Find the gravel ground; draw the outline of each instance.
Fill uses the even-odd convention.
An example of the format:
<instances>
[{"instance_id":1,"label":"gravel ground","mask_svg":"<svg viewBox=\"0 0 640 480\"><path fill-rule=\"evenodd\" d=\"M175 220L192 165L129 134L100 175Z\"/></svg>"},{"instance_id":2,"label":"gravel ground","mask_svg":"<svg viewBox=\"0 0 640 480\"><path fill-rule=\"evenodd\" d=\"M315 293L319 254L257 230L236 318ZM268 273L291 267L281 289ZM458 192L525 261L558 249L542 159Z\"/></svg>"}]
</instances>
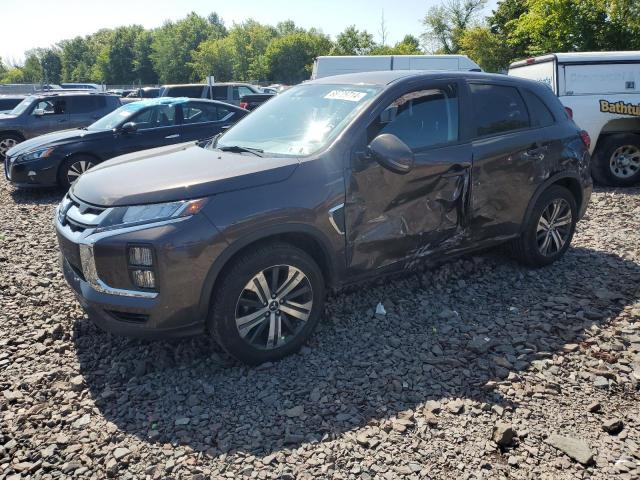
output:
<instances>
[{"instance_id":1,"label":"gravel ground","mask_svg":"<svg viewBox=\"0 0 640 480\"><path fill-rule=\"evenodd\" d=\"M60 274L51 215L61 195L55 192L18 193L2 182L0 196L0 480L24 478L382 478L554 478L640 479L640 189L597 191L565 259L547 269L529 270L495 252L459 260L437 269L334 295L328 300L325 318L308 347L279 363L250 368L230 362L204 338L169 343L136 341L103 334L86 318ZM374 315L377 302L383 302L387 315Z\"/></svg>"}]
</instances>

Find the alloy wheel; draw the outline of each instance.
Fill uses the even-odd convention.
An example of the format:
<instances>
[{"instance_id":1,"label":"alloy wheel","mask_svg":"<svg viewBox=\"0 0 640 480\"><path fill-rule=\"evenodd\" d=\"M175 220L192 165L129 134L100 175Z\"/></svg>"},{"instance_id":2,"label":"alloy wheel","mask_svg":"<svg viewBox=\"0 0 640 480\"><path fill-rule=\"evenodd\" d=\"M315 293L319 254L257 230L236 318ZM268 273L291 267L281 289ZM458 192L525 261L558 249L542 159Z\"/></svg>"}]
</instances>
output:
<instances>
[{"instance_id":1,"label":"alloy wheel","mask_svg":"<svg viewBox=\"0 0 640 480\"><path fill-rule=\"evenodd\" d=\"M67 180L69 184L74 183L78 178L81 175L91 168L95 166L93 162L85 160L80 160L73 163L69 166L67 173Z\"/></svg>"},{"instance_id":2,"label":"alloy wheel","mask_svg":"<svg viewBox=\"0 0 640 480\"><path fill-rule=\"evenodd\" d=\"M573 214L570 204L564 199L560 198L556 198L547 205L543 210L538 222L536 233L536 238L539 251L543 256L552 256L562 250L569 239L571 232L573 221Z\"/></svg>"},{"instance_id":3,"label":"alloy wheel","mask_svg":"<svg viewBox=\"0 0 640 480\"><path fill-rule=\"evenodd\" d=\"M610 169L613 175L619 178L626 179L635 175L640 171L640 147L633 145L624 145L617 148L610 157Z\"/></svg>"},{"instance_id":4,"label":"alloy wheel","mask_svg":"<svg viewBox=\"0 0 640 480\"><path fill-rule=\"evenodd\" d=\"M313 306L313 292L310 280L302 271L295 267L288 265L276 265L263 270L250 279L243 289L237 302L235 314L235 323L241 338L252 347L262 350L270 350L281 347L291 341L301 332L310 316Z\"/></svg>"},{"instance_id":5,"label":"alloy wheel","mask_svg":"<svg viewBox=\"0 0 640 480\"><path fill-rule=\"evenodd\" d=\"M0 139L0 157L4 158L6 156L6 152L13 147L18 144L18 141L13 138L4 138Z\"/></svg>"}]
</instances>

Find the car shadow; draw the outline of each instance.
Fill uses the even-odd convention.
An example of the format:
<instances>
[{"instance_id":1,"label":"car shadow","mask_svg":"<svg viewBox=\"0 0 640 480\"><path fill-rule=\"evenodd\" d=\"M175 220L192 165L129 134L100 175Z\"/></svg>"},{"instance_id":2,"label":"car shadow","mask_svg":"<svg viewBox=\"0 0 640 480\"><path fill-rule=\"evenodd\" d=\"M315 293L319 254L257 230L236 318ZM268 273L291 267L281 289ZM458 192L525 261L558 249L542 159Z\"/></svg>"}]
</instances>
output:
<instances>
[{"instance_id":1,"label":"car shadow","mask_svg":"<svg viewBox=\"0 0 640 480\"><path fill-rule=\"evenodd\" d=\"M479 408L512 407L493 386L500 382L518 382L518 372L547 359L568 344L580 344L586 330L615 316L633 299L633 287L640 279L640 265L607 252L573 247L561 261L544 269L527 269L497 252L457 260L431 270L360 287L329 297L322 325L302 352L273 364L250 368L228 360L204 338L170 342L148 342L119 338L101 332L84 317L76 320L74 336L81 372L101 414L120 429L152 444L175 443L214 456L234 450L262 456L308 442L317 442L366 425L390 426L389 420L404 412L421 408L425 401L471 400ZM388 310L385 316L373 314L378 301Z\"/></svg>"},{"instance_id":2,"label":"car shadow","mask_svg":"<svg viewBox=\"0 0 640 480\"><path fill-rule=\"evenodd\" d=\"M10 190L10 195L15 204L20 205L57 205L62 199L66 193L63 189L55 187L45 187L20 189L10 186L6 186L4 187Z\"/></svg>"}]
</instances>

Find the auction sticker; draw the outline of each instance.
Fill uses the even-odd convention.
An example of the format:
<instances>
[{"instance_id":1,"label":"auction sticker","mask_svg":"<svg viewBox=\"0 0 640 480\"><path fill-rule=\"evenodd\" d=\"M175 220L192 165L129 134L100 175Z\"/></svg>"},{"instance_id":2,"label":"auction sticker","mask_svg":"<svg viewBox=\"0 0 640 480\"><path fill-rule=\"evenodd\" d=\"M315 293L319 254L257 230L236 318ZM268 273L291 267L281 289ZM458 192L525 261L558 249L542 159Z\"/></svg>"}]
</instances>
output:
<instances>
[{"instance_id":1,"label":"auction sticker","mask_svg":"<svg viewBox=\"0 0 640 480\"><path fill-rule=\"evenodd\" d=\"M327 94L324 98L332 100L341 100L345 101L358 102L368 94L364 92L345 90L334 90Z\"/></svg>"}]
</instances>

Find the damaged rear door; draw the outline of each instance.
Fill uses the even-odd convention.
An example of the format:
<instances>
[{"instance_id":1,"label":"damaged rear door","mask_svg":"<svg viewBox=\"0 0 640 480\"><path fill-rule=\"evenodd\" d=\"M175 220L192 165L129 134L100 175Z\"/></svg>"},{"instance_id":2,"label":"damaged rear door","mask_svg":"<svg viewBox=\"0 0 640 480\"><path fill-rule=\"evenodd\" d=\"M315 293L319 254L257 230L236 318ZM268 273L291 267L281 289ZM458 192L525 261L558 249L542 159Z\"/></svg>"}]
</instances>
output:
<instances>
[{"instance_id":1,"label":"damaged rear door","mask_svg":"<svg viewBox=\"0 0 640 480\"><path fill-rule=\"evenodd\" d=\"M461 133L460 118L462 84L456 80L428 82L398 93L394 100L380 106L381 113L368 125L365 144L369 145L373 139L382 134L394 134L412 150L414 161L413 168L406 174L394 173L378 164L367 149L354 149L351 160L351 168L347 173L346 217L347 233L347 265L354 278L388 267L408 267L417 259L435 252L452 249L463 243L472 155L471 145Z\"/></svg>"}]
</instances>

